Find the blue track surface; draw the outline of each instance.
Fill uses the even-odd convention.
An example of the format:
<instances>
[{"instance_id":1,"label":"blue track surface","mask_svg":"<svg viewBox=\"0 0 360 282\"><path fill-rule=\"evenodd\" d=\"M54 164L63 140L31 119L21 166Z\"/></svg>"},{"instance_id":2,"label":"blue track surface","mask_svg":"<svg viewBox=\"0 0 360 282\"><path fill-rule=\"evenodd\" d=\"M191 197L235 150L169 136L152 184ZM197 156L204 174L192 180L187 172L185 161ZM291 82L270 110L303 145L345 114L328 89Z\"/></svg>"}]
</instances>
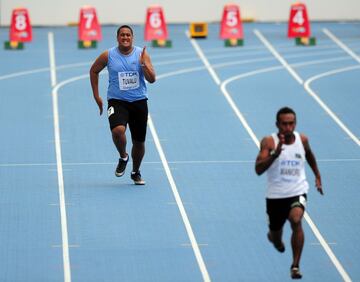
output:
<instances>
[{"instance_id":1,"label":"blue track surface","mask_svg":"<svg viewBox=\"0 0 360 282\"><path fill-rule=\"evenodd\" d=\"M306 239L301 265L304 281L360 281L360 247L357 241L360 230L359 188L360 154L360 96L360 23L312 23L312 33L317 39L317 46L299 47L286 37L286 24L244 24L245 42L244 47L226 48L218 38L219 26L210 24L208 39L190 40L186 35L187 25L169 25L169 33L174 46L170 49L148 48L159 80L149 87L150 122L142 173L147 183L145 187L134 186L129 176L130 168L122 179L113 176L118 155L112 143L106 115L100 117L92 95L88 74L91 63L104 50L115 44L116 26L103 27L103 39L95 50L77 50L77 28L34 28L34 41L20 51L0 50L0 123L2 132L0 142L0 281L205 281L289 281L291 254L289 239L290 229L286 226L284 236L287 252L278 254L266 239L267 226L265 210L265 176L257 177L254 171L254 161L258 151L257 141L275 130L275 112L285 104L294 108L298 116L297 130L306 134L315 153L322 174L325 196L316 193L312 171L307 171L310 187L307 211L309 220L303 220ZM49 53L49 32L54 36L56 82L52 87ZM142 26L135 26L136 44L144 47ZM103 73L100 83L101 95L106 99L107 74ZM0 31L0 42L7 40L7 31L3 27Z\"/></svg>"}]
</instances>

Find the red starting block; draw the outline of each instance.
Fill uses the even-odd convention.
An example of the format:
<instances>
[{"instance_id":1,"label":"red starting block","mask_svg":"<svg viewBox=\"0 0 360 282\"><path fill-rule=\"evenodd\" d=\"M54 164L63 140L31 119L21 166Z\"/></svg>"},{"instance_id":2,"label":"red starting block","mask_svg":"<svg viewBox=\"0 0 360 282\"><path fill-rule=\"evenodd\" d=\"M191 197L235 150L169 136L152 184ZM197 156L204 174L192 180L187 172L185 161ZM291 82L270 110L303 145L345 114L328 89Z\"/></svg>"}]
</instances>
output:
<instances>
[{"instance_id":1,"label":"red starting block","mask_svg":"<svg viewBox=\"0 0 360 282\"><path fill-rule=\"evenodd\" d=\"M94 7L89 6L85 6L80 9L79 23L78 26L78 48L82 49L91 48L97 48L97 42L102 39L101 27L98 20L96 10Z\"/></svg>"},{"instance_id":2,"label":"red starting block","mask_svg":"<svg viewBox=\"0 0 360 282\"><path fill-rule=\"evenodd\" d=\"M16 50L24 48L24 42L32 42L32 28L31 24L28 10L25 8L17 8L12 11L11 23L10 25L9 36L10 40L5 42L4 48L10 50Z\"/></svg>"},{"instance_id":3,"label":"red starting block","mask_svg":"<svg viewBox=\"0 0 360 282\"><path fill-rule=\"evenodd\" d=\"M152 47L171 47L172 44L170 40L168 40L168 32L166 23L163 10L161 6L156 5L150 6L147 10L145 28L145 41L152 41Z\"/></svg>"},{"instance_id":4,"label":"red starting block","mask_svg":"<svg viewBox=\"0 0 360 282\"><path fill-rule=\"evenodd\" d=\"M233 4L229 4L224 6L222 18L221 23L220 34L220 38L225 40L225 46L243 46L243 31L240 12L239 6Z\"/></svg>"}]
</instances>

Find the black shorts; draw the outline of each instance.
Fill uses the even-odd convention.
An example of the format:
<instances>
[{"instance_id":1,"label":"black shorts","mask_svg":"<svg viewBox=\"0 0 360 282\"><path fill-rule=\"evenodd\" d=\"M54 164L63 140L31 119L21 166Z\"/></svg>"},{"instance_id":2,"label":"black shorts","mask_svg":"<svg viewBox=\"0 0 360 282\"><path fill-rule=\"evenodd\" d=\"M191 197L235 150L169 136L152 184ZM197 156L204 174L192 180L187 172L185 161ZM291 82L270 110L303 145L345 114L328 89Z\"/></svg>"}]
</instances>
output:
<instances>
[{"instance_id":1,"label":"black shorts","mask_svg":"<svg viewBox=\"0 0 360 282\"><path fill-rule=\"evenodd\" d=\"M111 130L120 125L129 126L130 131L132 139L139 142L143 142L145 141L147 126L148 112L147 99L145 99L133 102L129 102L115 99L109 99L108 102L108 117Z\"/></svg>"},{"instance_id":2,"label":"black shorts","mask_svg":"<svg viewBox=\"0 0 360 282\"><path fill-rule=\"evenodd\" d=\"M279 231L283 226L288 218L291 209L295 207L300 207L305 210L306 201L307 197L305 193L301 195L288 198L272 199L266 199L266 211L268 216L269 222L269 226L270 230L275 231Z\"/></svg>"}]
</instances>

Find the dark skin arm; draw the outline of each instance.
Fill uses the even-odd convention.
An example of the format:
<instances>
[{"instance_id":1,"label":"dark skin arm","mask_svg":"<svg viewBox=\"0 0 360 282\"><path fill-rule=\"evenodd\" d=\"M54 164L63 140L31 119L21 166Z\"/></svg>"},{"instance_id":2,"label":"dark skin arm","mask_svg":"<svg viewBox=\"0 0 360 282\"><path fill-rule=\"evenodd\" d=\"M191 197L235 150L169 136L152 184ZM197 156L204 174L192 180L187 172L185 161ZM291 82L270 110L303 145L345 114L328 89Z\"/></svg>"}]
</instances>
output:
<instances>
[{"instance_id":1,"label":"dark skin arm","mask_svg":"<svg viewBox=\"0 0 360 282\"><path fill-rule=\"evenodd\" d=\"M93 64L90 69L90 80L94 98L99 108L100 114L101 115L103 111L103 103L102 99L99 94L98 83L99 85L99 73L107 66L108 60L108 51L105 51L97 58ZM140 64L142 65L142 69L144 73L145 78L149 83L153 83L156 79L155 72L153 67L149 56L146 51L146 47L144 47L143 51L140 58Z\"/></svg>"},{"instance_id":2,"label":"dark skin arm","mask_svg":"<svg viewBox=\"0 0 360 282\"><path fill-rule=\"evenodd\" d=\"M305 157L315 176L315 185L318 191L321 195L323 195L323 191L322 186L321 177L317 164L316 159L310 147L308 139L305 135L301 134L301 138L305 151Z\"/></svg>"},{"instance_id":3,"label":"dark skin arm","mask_svg":"<svg viewBox=\"0 0 360 282\"><path fill-rule=\"evenodd\" d=\"M99 94L99 73L106 67L108 60L108 51L105 51L95 60L90 69L90 80L93 93L93 96L99 108L100 114L101 115L102 115L103 109L103 103L102 99Z\"/></svg>"},{"instance_id":4,"label":"dark skin arm","mask_svg":"<svg viewBox=\"0 0 360 282\"><path fill-rule=\"evenodd\" d=\"M265 137L261 142L260 147L260 151L257 157L255 165L255 170L258 175L260 175L266 171L272 164L276 158L280 155L281 151L281 147L285 140L284 136L281 134L279 134L279 139L280 141L276 148L273 140L271 136ZM319 193L323 195L322 183L321 182L321 176L317 164L316 159L310 147L308 139L305 135L301 134L301 138L305 151L305 157L315 176L315 185ZM271 150L275 150L274 154L270 155Z\"/></svg>"},{"instance_id":5,"label":"dark skin arm","mask_svg":"<svg viewBox=\"0 0 360 282\"><path fill-rule=\"evenodd\" d=\"M141 52L140 62L144 75L145 79L150 83L154 83L156 81L156 77L154 69L152 65L150 57L146 51L146 45L143 49L142 54Z\"/></svg>"},{"instance_id":6,"label":"dark skin arm","mask_svg":"<svg viewBox=\"0 0 360 282\"><path fill-rule=\"evenodd\" d=\"M261 142L260 147L260 151L256 159L255 168L256 173L259 175L263 174L272 164L276 158L280 155L282 149L282 145L285 141L285 139L284 135L280 134L279 135L279 142L276 148L272 137L270 136L265 137ZM273 151L274 149L274 154L271 155L270 152Z\"/></svg>"}]
</instances>

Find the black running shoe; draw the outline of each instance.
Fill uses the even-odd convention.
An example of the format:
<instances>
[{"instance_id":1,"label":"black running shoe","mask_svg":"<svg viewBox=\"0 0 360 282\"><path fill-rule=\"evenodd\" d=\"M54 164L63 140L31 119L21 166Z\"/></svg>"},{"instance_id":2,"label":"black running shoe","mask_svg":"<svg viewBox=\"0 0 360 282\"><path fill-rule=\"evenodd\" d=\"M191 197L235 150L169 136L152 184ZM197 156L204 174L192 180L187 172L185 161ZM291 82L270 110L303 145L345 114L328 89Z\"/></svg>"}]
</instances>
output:
<instances>
[{"instance_id":1,"label":"black running shoe","mask_svg":"<svg viewBox=\"0 0 360 282\"><path fill-rule=\"evenodd\" d=\"M292 280L293 279L300 279L302 278L302 274L300 272L299 267L292 266L290 272Z\"/></svg>"},{"instance_id":2,"label":"black running shoe","mask_svg":"<svg viewBox=\"0 0 360 282\"><path fill-rule=\"evenodd\" d=\"M280 252L281 253L285 252L285 247L283 243L283 242L278 243L280 244L275 244L272 239L270 233L268 233L267 236L269 241L272 243L276 250Z\"/></svg>"},{"instance_id":3,"label":"black running shoe","mask_svg":"<svg viewBox=\"0 0 360 282\"><path fill-rule=\"evenodd\" d=\"M129 159L129 156L127 156L127 160L125 161L121 158L119 158L119 161L116 169L115 174L117 177L120 177L124 175L127 163Z\"/></svg>"},{"instance_id":4,"label":"black running shoe","mask_svg":"<svg viewBox=\"0 0 360 282\"><path fill-rule=\"evenodd\" d=\"M136 171L138 172L131 172L131 178L134 182L135 185L145 185L145 182L141 177L140 171Z\"/></svg>"}]
</instances>

